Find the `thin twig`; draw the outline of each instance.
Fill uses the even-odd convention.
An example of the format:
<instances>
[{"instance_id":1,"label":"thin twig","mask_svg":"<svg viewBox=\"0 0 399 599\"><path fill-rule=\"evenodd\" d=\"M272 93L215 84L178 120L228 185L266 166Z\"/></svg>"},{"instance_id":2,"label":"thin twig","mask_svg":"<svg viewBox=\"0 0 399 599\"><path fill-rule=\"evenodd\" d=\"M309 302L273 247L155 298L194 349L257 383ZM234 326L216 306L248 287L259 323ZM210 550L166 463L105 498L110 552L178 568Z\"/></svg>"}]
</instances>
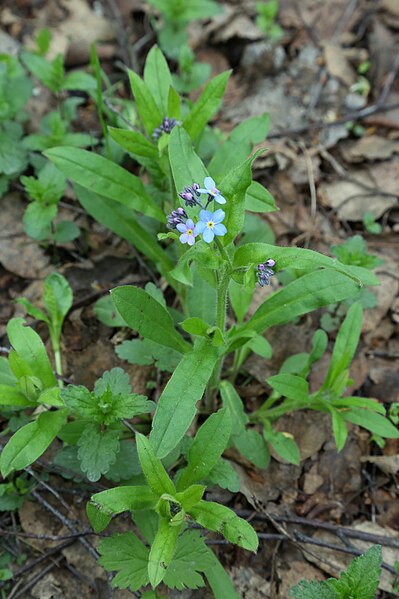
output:
<instances>
[{"instance_id":1,"label":"thin twig","mask_svg":"<svg viewBox=\"0 0 399 599\"><path fill-rule=\"evenodd\" d=\"M80 532L76 528L71 520L65 516L56 508L45 499L36 491L32 491L31 494L37 501L63 524L73 533L76 534ZM78 540L93 557L97 560L99 555L95 548L88 542L86 538L79 536Z\"/></svg>"},{"instance_id":2,"label":"thin twig","mask_svg":"<svg viewBox=\"0 0 399 599\"><path fill-rule=\"evenodd\" d=\"M386 112L398 109L399 107L399 102L382 106L381 105L375 104L347 114L331 122L319 121L294 128L290 128L284 129L278 132L273 132L266 137L269 139L276 139L284 137L291 137L314 131L321 129L326 129L344 124L350 121L359 120L380 112Z\"/></svg>"},{"instance_id":3,"label":"thin twig","mask_svg":"<svg viewBox=\"0 0 399 599\"><path fill-rule=\"evenodd\" d=\"M392 538L387 536L373 534L364 531L356 530L322 521L308 519L303 517L287 515L274 515L273 517L276 522L286 522L286 523L312 527L312 528L323 529L338 534L338 532L348 537L363 540L371 543L398 548L399 550L399 539ZM270 520L263 514L257 512L253 519L266 522ZM254 512L248 510L236 510L237 514L242 517L247 517Z\"/></svg>"},{"instance_id":4,"label":"thin twig","mask_svg":"<svg viewBox=\"0 0 399 599\"><path fill-rule=\"evenodd\" d=\"M27 584L23 587L17 592L15 594L12 590L7 599L17 599L20 597L26 596L26 592L33 587L47 574L56 566L64 559L63 556L60 556L51 563L35 576L30 579Z\"/></svg>"}]
</instances>

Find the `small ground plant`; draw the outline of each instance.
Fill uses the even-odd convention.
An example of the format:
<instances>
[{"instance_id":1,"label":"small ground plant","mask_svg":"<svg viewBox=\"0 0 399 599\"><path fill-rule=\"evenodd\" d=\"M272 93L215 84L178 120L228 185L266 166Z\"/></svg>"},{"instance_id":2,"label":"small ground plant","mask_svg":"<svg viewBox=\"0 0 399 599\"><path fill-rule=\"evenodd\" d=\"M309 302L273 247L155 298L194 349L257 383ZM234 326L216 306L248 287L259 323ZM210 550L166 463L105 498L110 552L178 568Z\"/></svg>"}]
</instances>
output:
<instances>
[{"instance_id":1,"label":"small ground plant","mask_svg":"<svg viewBox=\"0 0 399 599\"><path fill-rule=\"evenodd\" d=\"M123 484L93 495L86 509L95 532L102 532L116 515L128 511L142 538L130 531L100 541L101 564L110 572L117 572L113 585L135 592L146 587L197 588L209 583L216 599L238 597L225 571L194 526L215 532L244 549L256 552L259 540L252 526L227 507L206 499L206 488L214 484L238 492L238 475L222 453L233 446L257 467L267 468L271 448L286 461L297 465L302 457L292 434L275 430L276 419L295 410L313 410L330 414L338 452L345 446L348 423L358 424L383 439L399 437L399 433L378 401L350 395L350 369L361 333L362 305L357 299L360 290L379 283L366 262L346 259L341 246L334 258L306 249L273 245L268 226L253 215L277 209L270 193L252 178L252 163L266 150L253 148L265 139L270 121L267 115L247 119L224 138L214 133L208 124L220 105L230 73L223 73L208 82L194 105L179 96L163 53L155 46L148 55L143 78L128 70L138 118L133 126L104 128L104 133L141 166L141 178L106 156L64 144L44 151L44 156L72 183L80 204L95 219L132 244L160 274L178 299L172 309L160 288L151 283L142 288L131 285L118 287L95 307L99 317L110 326L123 326L136 336L117 349L119 356L133 363L153 363L172 373L156 404L132 391L127 374L120 367L105 372L92 389L61 382L60 329L73 300L68 284L61 275L52 275L45 281L44 312L22 299L28 314L48 325L59 380L54 375L46 349L38 334L20 319L10 320L8 331L12 352L0 362L1 404L29 414L29 422L20 427L6 444L1 457L1 472L6 476L30 466L58 436L65 444L57 457L94 482L102 476ZM352 301L337 334L326 378L317 391L309 391L309 372L325 353L329 339L323 330L315 331L310 352L290 356L277 374L267 379L271 392L256 411L248 413L234 384L251 352L271 360L273 349L264 335L270 327L288 323L316 309L343 301ZM31 198L40 204L44 194L43 174L36 180L22 180L38 192ZM256 287L265 297L254 313L248 314ZM273 281L285 282L273 291L268 293ZM49 68L61 72L61 68L52 62ZM50 204L60 195L52 192ZM157 597L152 590L143 596Z\"/></svg>"}]
</instances>

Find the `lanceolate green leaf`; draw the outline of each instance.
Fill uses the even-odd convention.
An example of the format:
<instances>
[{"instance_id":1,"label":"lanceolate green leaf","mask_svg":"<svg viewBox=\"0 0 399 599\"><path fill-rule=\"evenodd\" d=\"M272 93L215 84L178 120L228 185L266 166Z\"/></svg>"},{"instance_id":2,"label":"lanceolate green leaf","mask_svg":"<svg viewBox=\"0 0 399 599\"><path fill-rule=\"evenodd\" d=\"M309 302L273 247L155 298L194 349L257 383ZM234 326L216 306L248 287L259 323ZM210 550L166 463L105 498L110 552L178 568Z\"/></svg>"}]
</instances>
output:
<instances>
[{"instance_id":1,"label":"lanceolate green leaf","mask_svg":"<svg viewBox=\"0 0 399 599\"><path fill-rule=\"evenodd\" d=\"M20 358L28 364L35 376L39 378L42 383L44 388L52 387L56 385L55 379L49 359L44 345L38 334L31 328L26 325L24 318L15 318L10 320L7 326L7 332L10 343Z\"/></svg>"},{"instance_id":2,"label":"lanceolate green leaf","mask_svg":"<svg viewBox=\"0 0 399 599\"><path fill-rule=\"evenodd\" d=\"M115 306L122 317L131 328L139 332L142 336L162 345L173 349L181 353L189 351L191 347L181 336L174 327L173 321L168 311L157 301L152 296L142 289L134 286L121 286L111 291L112 298Z\"/></svg>"},{"instance_id":3,"label":"lanceolate green leaf","mask_svg":"<svg viewBox=\"0 0 399 599\"><path fill-rule=\"evenodd\" d=\"M309 398L309 390L307 381L299 376L291 374L278 374L267 379L268 384L281 395L290 399L297 401L300 403L306 403Z\"/></svg>"},{"instance_id":4,"label":"lanceolate green leaf","mask_svg":"<svg viewBox=\"0 0 399 599\"><path fill-rule=\"evenodd\" d=\"M0 405L3 406L7 405L10 406L21 406L23 407L34 406L36 402L34 401L30 401L19 391L17 387L6 385L0 384Z\"/></svg>"},{"instance_id":5,"label":"lanceolate green leaf","mask_svg":"<svg viewBox=\"0 0 399 599\"><path fill-rule=\"evenodd\" d=\"M325 305L338 302L353 296L358 292L360 287L352 278L331 269L326 269L321 271L314 272L297 279L273 294L257 309L255 313L242 328L254 330L260 334L272 325L281 324Z\"/></svg>"},{"instance_id":6,"label":"lanceolate green leaf","mask_svg":"<svg viewBox=\"0 0 399 599\"><path fill-rule=\"evenodd\" d=\"M72 181L92 191L140 212L161 222L165 222L165 216L160 208L146 192L142 181L137 177L115 163L93 152L75 148L61 147L56 147L44 152L46 156Z\"/></svg>"},{"instance_id":7,"label":"lanceolate green leaf","mask_svg":"<svg viewBox=\"0 0 399 599\"><path fill-rule=\"evenodd\" d=\"M205 177L207 176L207 172L201 160L193 149L192 142L186 130L181 127L177 126L172 130L169 141L169 157L174 181L177 192L182 191L186 186L190 186L195 182L202 185Z\"/></svg>"},{"instance_id":8,"label":"lanceolate green leaf","mask_svg":"<svg viewBox=\"0 0 399 599\"><path fill-rule=\"evenodd\" d=\"M218 358L218 351L206 341L199 338L193 351L184 355L160 397L153 422L153 427L150 438L157 455L162 459L175 448L188 429L196 413L196 403L201 399L214 367Z\"/></svg>"},{"instance_id":9,"label":"lanceolate green leaf","mask_svg":"<svg viewBox=\"0 0 399 599\"><path fill-rule=\"evenodd\" d=\"M252 181L246 192L245 199L245 206L246 210L253 212L265 213L275 211L277 210L274 199L270 192L257 181Z\"/></svg>"},{"instance_id":10,"label":"lanceolate green leaf","mask_svg":"<svg viewBox=\"0 0 399 599\"><path fill-rule=\"evenodd\" d=\"M87 507L87 511L89 519L96 533L101 532L107 525L111 516L128 511L154 509L159 498L150 490L148 486L141 486L128 486L116 487L93 495ZM101 521L99 517L98 512L103 516L109 516Z\"/></svg>"},{"instance_id":11,"label":"lanceolate green leaf","mask_svg":"<svg viewBox=\"0 0 399 599\"><path fill-rule=\"evenodd\" d=\"M342 411L341 414L345 420L362 427L380 436L388 438L399 438L399 429L391 423L388 419L378 413L374 413L366 409L352 407L349 411Z\"/></svg>"},{"instance_id":12,"label":"lanceolate green leaf","mask_svg":"<svg viewBox=\"0 0 399 599\"><path fill-rule=\"evenodd\" d=\"M148 566L148 574L151 585L155 588L163 579L166 573L167 568L171 561L175 553L177 540L181 529L179 526L171 526L167 520L163 519L160 522L158 530L150 551Z\"/></svg>"},{"instance_id":13,"label":"lanceolate green leaf","mask_svg":"<svg viewBox=\"0 0 399 599\"><path fill-rule=\"evenodd\" d=\"M138 454L140 462L144 475L151 490L159 497L164 494L168 494L174 496L176 491L174 485L165 470L160 460L156 455L151 443L144 435L137 434L136 439Z\"/></svg>"},{"instance_id":14,"label":"lanceolate green leaf","mask_svg":"<svg viewBox=\"0 0 399 599\"><path fill-rule=\"evenodd\" d=\"M36 421L29 423L18 430L11 438L3 450L0 461L1 465L1 472L4 478L11 472L15 470L20 470L28 466L40 457L51 443L66 420L67 414L67 410L59 410L52 412L45 412L39 415Z\"/></svg>"},{"instance_id":15,"label":"lanceolate green leaf","mask_svg":"<svg viewBox=\"0 0 399 599\"><path fill-rule=\"evenodd\" d=\"M163 116L174 116L168 114L168 105L169 89L172 84L172 79L166 59L158 46L154 45L151 49L147 57L144 70L144 81L151 93L159 109Z\"/></svg>"},{"instance_id":16,"label":"lanceolate green leaf","mask_svg":"<svg viewBox=\"0 0 399 599\"><path fill-rule=\"evenodd\" d=\"M238 247L234 256L234 266L239 267L263 262L269 258L275 259L276 263L274 270L278 271L286 268L290 268L304 270L310 269L327 268L334 269L339 272L346 274L364 285L378 285L379 282L375 275L369 270L364 268L344 265L336 259L308 249L289 247L278 247L270 244L262 243L250 243Z\"/></svg>"},{"instance_id":17,"label":"lanceolate green leaf","mask_svg":"<svg viewBox=\"0 0 399 599\"><path fill-rule=\"evenodd\" d=\"M129 79L136 104L138 112L141 118L148 135L151 136L155 128L156 128L161 124L162 120L165 115L161 113L149 88L148 87L137 74L130 70L128 70Z\"/></svg>"},{"instance_id":18,"label":"lanceolate green leaf","mask_svg":"<svg viewBox=\"0 0 399 599\"><path fill-rule=\"evenodd\" d=\"M189 511L190 516L198 523L210 530L221 533L227 540L244 548L251 551L256 552L258 545L258 538L256 532L248 522L239 517L230 509L214 502L201 501Z\"/></svg>"},{"instance_id":19,"label":"lanceolate green leaf","mask_svg":"<svg viewBox=\"0 0 399 599\"><path fill-rule=\"evenodd\" d=\"M259 150L241 164L229 172L221 181L217 183L223 195L227 200L227 203L222 207L226 214L224 222L227 229L227 234L222 238L225 245L231 242L243 228L245 212L245 198L246 192L252 181L252 164L257 157L264 152L264 149Z\"/></svg>"},{"instance_id":20,"label":"lanceolate green leaf","mask_svg":"<svg viewBox=\"0 0 399 599\"><path fill-rule=\"evenodd\" d=\"M182 473L178 485L179 490L185 489L194 483L205 479L208 474L217 463L228 443L231 431L231 418L227 408L223 408L210 416L200 428L197 433L189 451L188 465Z\"/></svg>"},{"instance_id":21,"label":"lanceolate green leaf","mask_svg":"<svg viewBox=\"0 0 399 599\"><path fill-rule=\"evenodd\" d=\"M240 599L240 595L236 591L230 577L214 553L210 547L206 547L212 564L205 570L205 574L214 595L215 599L226 599L227 597L230 599Z\"/></svg>"},{"instance_id":22,"label":"lanceolate green leaf","mask_svg":"<svg viewBox=\"0 0 399 599\"><path fill-rule=\"evenodd\" d=\"M216 112L220 105L231 71L227 71L220 74L210 81L205 87L200 97L190 112L183 121L183 125L193 141L196 138L210 119Z\"/></svg>"},{"instance_id":23,"label":"lanceolate green leaf","mask_svg":"<svg viewBox=\"0 0 399 599\"><path fill-rule=\"evenodd\" d=\"M138 222L131 210L114 201L93 192L78 185L74 185L77 196L84 209L94 218L103 225L121 237L125 239L134 246L148 258L155 263L161 273L172 287L175 287L176 281L168 274L174 265L172 261L153 236L144 229Z\"/></svg>"},{"instance_id":24,"label":"lanceolate green leaf","mask_svg":"<svg viewBox=\"0 0 399 599\"><path fill-rule=\"evenodd\" d=\"M109 126L108 130L111 137L122 147L128 152L134 155L136 155L157 160L159 156L158 150L141 132L111 127Z\"/></svg>"},{"instance_id":25,"label":"lanceolate green leaf","mask_svg":"<svg viewBox=\"0 0 399 599\"><path fill-rule=\"evenodd\" d=\"M340 328L335 342L329 370L323 385L322 389L332 388L337 378L341 372L349 368L355 354L358 345L362 324L362 308L361 304L357 302L350 307L346 316Z\"/></svg>"},{"instance_id":26,"label":"lanceolate green leaf","mask_svg":"<svg viewBox=\"0 0 399 599\"><path fill-rule=\"evenodd\" d=\"M244 411L244 407L241 399L233 385L229 381L225 380L220 383L220 388L223 404L229 410L231 418L232 428L232 434L239 435L245 428L248 419Z\"/></svg>"}]
</instances>

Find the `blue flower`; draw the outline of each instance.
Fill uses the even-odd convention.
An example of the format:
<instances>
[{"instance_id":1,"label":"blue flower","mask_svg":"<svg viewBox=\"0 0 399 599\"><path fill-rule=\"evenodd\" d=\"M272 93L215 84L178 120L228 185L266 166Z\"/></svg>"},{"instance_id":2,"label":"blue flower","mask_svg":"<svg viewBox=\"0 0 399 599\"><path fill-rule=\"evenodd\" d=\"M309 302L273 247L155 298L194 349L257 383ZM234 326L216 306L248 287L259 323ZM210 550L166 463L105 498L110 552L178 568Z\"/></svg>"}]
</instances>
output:
<instances>
[{"instance_id":1,"label":"blue flower","mask_svg":"<svg viewBox=\"0 0 399 599\"><path fill-rule=\"evenodd\" d=\"M222 196L220 192L216 187L215 181L210 177L206 177L204 181L204 185L205 189L199 187L198 192L208 195L210 199L213 199L220 204L226 204L226 199Z\"/></svg>"},{"instance_id":2,"label":"blue flower","mask_svg":"<svg viewBox=\"0 0 399 599\"><path fill-rule=\"evenodd\" d=\"M225 213L223 210L219 209L213 213L206 210L201 210L199 215L200 221L195 225L194 234L202 234L203 240L207 243L211 243L213 240L215 235L218 236L224 236L227 231L226 227L222 224L219 224L225 219Z\"/></svg>"},{"instance_id":3,"label":"blue flower","mask_svg":"<svg viewBox=\"0 0 399 599\"><path fill-rule=\"evenodd\" d=\"M194 223L191 219L187 219L186 223L180 223L176 225L177 230L181 233L180 238L181 243L185 244L186 243L191 246L195 244L195 238L197 234L194 229Z\"/></svg>"}]
</instances>

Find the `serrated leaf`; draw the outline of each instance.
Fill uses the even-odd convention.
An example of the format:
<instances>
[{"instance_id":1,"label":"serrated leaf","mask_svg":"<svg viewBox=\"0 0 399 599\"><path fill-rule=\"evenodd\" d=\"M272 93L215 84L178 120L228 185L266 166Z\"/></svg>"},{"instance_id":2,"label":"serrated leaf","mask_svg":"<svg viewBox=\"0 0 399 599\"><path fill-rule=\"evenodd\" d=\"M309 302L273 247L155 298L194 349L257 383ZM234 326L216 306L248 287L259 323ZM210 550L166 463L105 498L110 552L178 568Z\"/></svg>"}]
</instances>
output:
<instances>
[{"instance_id":1,"label":"serrated leaf","mask_svg":"<svg viewBox=\"0 0 399 599\"><path fill-rule=\"evenodd\" d=\"M85 472L88 479L93 482L99 480L102 474L106 474L116 459L119 448L119 441L120 431L116 430L108 429L101 431L98 425L88 423L79 439L78 444L78 456L81 462L81 470Z\"/></svg>"},{"instance_id":2,"label":"serrated leaf","mask_svg":"<svg viewBox=\"0 0 399 599\"><path fill-rule=\"evenodd\" d=\"M341 595L336 592L332 589L327 581L312 581L310 582L302 581L289 590L289 596L295 599L342 599Z\"/></svg>"},{"instance_id":3,"label":"serrated leaf","mask_svg":"<svg viewBox=\"0 0 399 599\"><path fill-rule=\"evenodd\" d=\"M108 572L117 571L117 575L113 579L113 586L123 589L129 588L133 592L138 590L149 582L147 569L148 563L149 551L136 535L130 532L121 534L117 534L101 540L99 546L99 551L101 555L99 562Z\"/></svg>"},{"instance_id":4,"label":"serrated leaf","mask_svg":"<svg viewBox=\"0 0 399 599\"><path fill-rule=\"evenodd\" d=\"M213 562L212 558L199 532L200 531L185 531L178 540L175 554L167 569L164 579L164 583L168 588L182 590L186 588L196 589L204 586L204 581L201 574L211 567Z\"/></svg>"},{"instance_id":5,"label":"serrated leaf","mask_svg":"<svg viewBox=\"0 0 399 599\"><path fill-rule=\"evenodd\" d=\"M338 592L338 597L347 597L351 599L374 599L378 586L381 574L382 550L380 545L375 545L369 549L365 554L358 557L353 560L345 572L341 573L339 580L330 579L328 582L333 590Z\"/></svg>"}]
</instances>

